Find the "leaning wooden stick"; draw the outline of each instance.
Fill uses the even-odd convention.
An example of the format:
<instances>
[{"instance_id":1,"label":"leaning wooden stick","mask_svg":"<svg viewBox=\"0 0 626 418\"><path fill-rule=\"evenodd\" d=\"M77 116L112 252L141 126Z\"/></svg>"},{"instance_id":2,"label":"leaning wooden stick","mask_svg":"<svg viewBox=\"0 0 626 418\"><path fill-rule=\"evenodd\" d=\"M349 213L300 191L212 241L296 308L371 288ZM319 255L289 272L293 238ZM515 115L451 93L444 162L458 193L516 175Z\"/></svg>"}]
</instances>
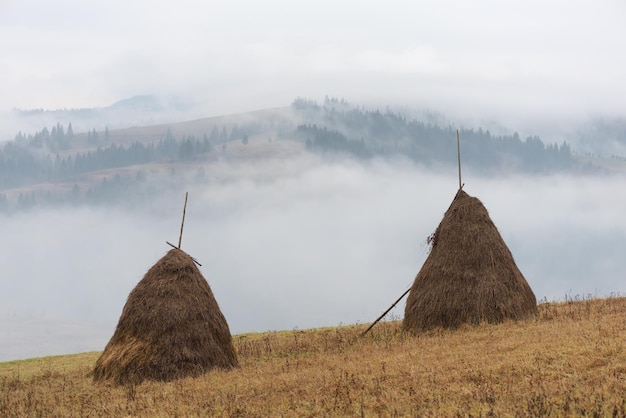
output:
<instances>
[{"instance_id":1,"label":"leaning wooden stick","mask_svg":"<svg viewBox=\"0 0 626 418\"><path fill-rule=\"evenodd\" d=\"M406 294L408 294L411 289L410 287L384 312L360 335L362 336L366 335L388 312L395 307Z\"/></svg>"},{"instance_id":2,"label":"leaning wooden stick","mask_svg":"<svg viewBox=\"0 0 626 418\"><path fill-rule=\"evenodd\" d=\"M187 202L188 196L188 192L186 192L185 199L184 207L183 211L183 215L182 220L180 232L178 245L178 249L180 249L182 240L182 237L184 224L186 209Z\"/></svg>"}]
</instances>

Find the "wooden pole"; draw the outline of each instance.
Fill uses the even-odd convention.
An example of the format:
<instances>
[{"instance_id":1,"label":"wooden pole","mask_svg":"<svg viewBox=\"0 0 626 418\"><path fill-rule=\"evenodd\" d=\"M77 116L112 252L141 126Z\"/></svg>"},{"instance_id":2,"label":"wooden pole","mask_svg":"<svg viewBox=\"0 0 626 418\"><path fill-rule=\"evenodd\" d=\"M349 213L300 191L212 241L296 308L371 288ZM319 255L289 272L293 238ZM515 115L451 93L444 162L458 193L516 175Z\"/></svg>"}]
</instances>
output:
<instances>
[{"instance_id":1,"label":"wooden pole","mask_svg":"<svg viewBox=\"0 0 626 418\"><path fill-rule=\"evenodd\" d=\"M178 245L178 249L180 249L182 240L182 236L183 232L186 209L188 196L188 192L186 192L185 199L184 207L183 211L183 215L182 220L180 232Z\"/></svg>"},{"instance_id":2,"label":"wooden pole","mask_svg":"<svg viewBox=\"0 0 626 418\"><path fill-rule=\"evenodd\" d=\"M179 237L178 246L176 246L171 243L167 241L166 242L167 244L173 248L181 250L180 249L182 241L182 237L183 231L186 212L187 201L188 199L188 192L186 192L185 199L185 201L183 211L183 215L181 225L180 233ZM201 265L195 258L190 256L193 262L197 264L198 266L202 266Z\"/></svg>"},{"instance_id":3,"label":"wooden pole","mask_svg":"<svg viewBox=\"0 0 626 418\"><path fill-rule=\"evenodd\" d=\"M457 147L458 167L458 171L459 185L459 189L463 188L462 187L461 176L461 168L460 149L460 140L458 128L456 132L457 134Z\"/></svg>"},{"instance_id":4,"label":"wooden pole","mask_svg":"<svg viewBox=\"0 0 626 418\"><path fill-rule=\"evenodd\" d=\"M408 294L411 289L410 287L384 312L360 335L363 336L367 334L385 315L399 303L401 299Z\"/></svg>"}]
</instances>

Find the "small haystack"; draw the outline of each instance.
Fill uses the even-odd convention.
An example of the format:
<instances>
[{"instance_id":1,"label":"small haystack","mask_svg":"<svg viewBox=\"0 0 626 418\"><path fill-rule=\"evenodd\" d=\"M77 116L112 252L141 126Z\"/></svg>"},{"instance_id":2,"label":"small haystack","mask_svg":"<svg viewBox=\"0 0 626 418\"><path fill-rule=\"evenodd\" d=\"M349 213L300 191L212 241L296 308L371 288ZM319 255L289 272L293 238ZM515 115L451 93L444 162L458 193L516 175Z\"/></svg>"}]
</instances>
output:
<instances>
[{"instance_id":1,"label":"small haystack","mask_svg":"<svg viewBox=\"0 0 626 418\"><path fill-rule=\"evenodd\" d=\"M403 330L416 332L440 327L455 328L465 323L476 324L481 322L498 323L508 319L526 319L538 314L535 295L515 263L512 255L480 200L459 189L453 201L431 239L431 251L413 284L407 300L403 324Z\"/></svg>"},{"instance_id":2,"label":"small haystack","mask_svg":"<svg viewBox=\"0 0 626 418\"><path fill-rule=\"evenodd\" d=\"M237 359L228 325L207 282L189 255L179 249L173 249L152 266L130 294L123 310L114 334L96 363L93 373L94 381L111 381L117 384L135 384L145 380L167 381L188 376L197 376L214 368L231 368L237 366Z\"/></svg>"}]
</instances>

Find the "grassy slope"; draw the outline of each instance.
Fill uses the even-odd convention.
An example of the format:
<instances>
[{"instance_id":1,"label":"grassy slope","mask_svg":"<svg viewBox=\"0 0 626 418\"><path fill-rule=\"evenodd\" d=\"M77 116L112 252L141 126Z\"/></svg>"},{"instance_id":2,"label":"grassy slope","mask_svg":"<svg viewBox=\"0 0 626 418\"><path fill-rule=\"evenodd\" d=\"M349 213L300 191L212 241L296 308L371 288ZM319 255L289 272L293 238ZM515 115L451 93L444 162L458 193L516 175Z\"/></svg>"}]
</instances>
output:
<instances>
[{"instance_id":1,"label":"grassy slope","mask_svg":"<svg viewBox=\"0 0 626 418\"><path fill-rule=\"evenodd\" d=\"M87 375L99 353L44 358L0 364L0 416L129 416L380 416L543 416L624 416L626 412L626 297L540 304L540 317L534 321L469 327L454 331L437 330L416 336L400 334L398 322L380 323L364 338L359 337L364 325L324 329L234 336L242 367L233 371L215 371L198 378L183 379L169 383L150 382L134 387L117 387L93 384Z\"/></svg>"}]
</instances>

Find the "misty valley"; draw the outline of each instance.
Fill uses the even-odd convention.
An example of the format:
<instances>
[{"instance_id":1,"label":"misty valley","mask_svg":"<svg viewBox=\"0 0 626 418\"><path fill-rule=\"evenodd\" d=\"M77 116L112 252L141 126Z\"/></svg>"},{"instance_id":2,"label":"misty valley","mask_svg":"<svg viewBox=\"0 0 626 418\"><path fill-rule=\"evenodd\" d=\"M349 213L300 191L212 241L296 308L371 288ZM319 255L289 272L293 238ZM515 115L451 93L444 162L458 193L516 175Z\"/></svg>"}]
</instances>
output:
<instances>
[{"instance_id":1,"label":"misty valley","mask_svg":"<svg viewBox=\"0 0 626 418\"><path fill-rule=\"evenodd\" d=\"M622 195L624 159L579 151L584 142L555 141L483 127L464 127L436 114L370 110L332 98L320 103L299 98L289 106L233 115L151 125L109 128L99 125L79 130L85 124L70 110L57 122L3 143L0 155L0 191L3 264L0 333L0 351L3 360L103 349L129 293L151 264L171 248L164 241L177 242L185 192L190 192L182 248L199 261L234 334L272 330L304 329L372 321L409 286L428 254L428 241L458 188L456 130L459 130L464 190L483 201L538 300L546 301L619 295L623 286L626 198ZM399 318L402 307L396 307L387 318Z\"/></svg>"},{"instance_id":2,"label":"misty valley","mask_svg":"<svg viewBox=\"0 0 626 418\"><path fill-rule=\"evenodd\" d=\"M90 128L83 132L74 132L71 121L65 125L60 122L32 133L18 132L14 139L3 144L0 150L0 212L13 212L41 206L80 205L140 204L164 189L181 190L189 186L225 180L218 167L227 163L248 165L271 159L294 159L306 153L317 155L324 161L346 159L367 163L377 159L392 161L402 158L429 170L454 172L457 156L455 137L458 129L461 139L461 159L463 168L477 176L497 176L519 174L545 175L557 173L594 174L621 171L626 164L621 158L600 159L578 152L566 141L559 143L543 140L535 135L521 139L518 133L496 134L484 127L468 128L453 125L441 115L425 112L417 116L401 111L368 109L329 97L321 105L312 100L298 98L288 107L237 115L142 127L110 129L106 126L102 129ZM58 115L64 119L85 118L97 125L97 111L75 110ZM45 111L21 112L22 119L44 114ZM126 101L123 109L132 109Z\"/></svg>"}]
</instances>

